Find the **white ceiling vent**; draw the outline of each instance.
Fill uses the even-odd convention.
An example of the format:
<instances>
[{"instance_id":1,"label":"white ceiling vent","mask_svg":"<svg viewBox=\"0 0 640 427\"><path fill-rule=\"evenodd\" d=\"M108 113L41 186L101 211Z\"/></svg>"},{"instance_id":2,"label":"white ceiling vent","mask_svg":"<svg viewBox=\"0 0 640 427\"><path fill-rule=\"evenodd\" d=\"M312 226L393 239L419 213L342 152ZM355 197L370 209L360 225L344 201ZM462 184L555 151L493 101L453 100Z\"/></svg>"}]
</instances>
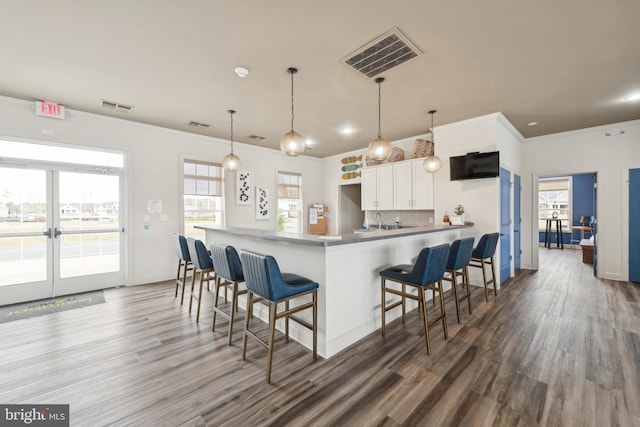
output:
<instances>
[{"instance_id":1,"label":"white ceiling vent","mask_svg":"<svg viewBox=\"0 0 640 427\"><path fill-rule=\"evenodd\" d=\"M208 124L195 121L191 121L186 124L186 125L190 127L199 128L199 127L208 128L211 126Z\"/></svg>"},{"instance_id":2,"label":"white ceiling vent","mask_svg":"<svg viewBox=\"0 0 640 427\"><path fill-rule=\"evenodd\" d=\"M346 64L370 78L374 77L409 60L422 54L397 28L393 29L380 36L347 56L344 60Z\"/></svg>"},{"instance_id":3,"label":"white ceiling vent","mask_svg":"<svg viewBox=\"0 0 640 427\"><path fill-rule=\"evenodd\" d=\"M128 113L135 107L127 105L111 101L103 100L101 100L101 106L102 108L116 112L123 113Z\"/></svg>"}]
</instances>

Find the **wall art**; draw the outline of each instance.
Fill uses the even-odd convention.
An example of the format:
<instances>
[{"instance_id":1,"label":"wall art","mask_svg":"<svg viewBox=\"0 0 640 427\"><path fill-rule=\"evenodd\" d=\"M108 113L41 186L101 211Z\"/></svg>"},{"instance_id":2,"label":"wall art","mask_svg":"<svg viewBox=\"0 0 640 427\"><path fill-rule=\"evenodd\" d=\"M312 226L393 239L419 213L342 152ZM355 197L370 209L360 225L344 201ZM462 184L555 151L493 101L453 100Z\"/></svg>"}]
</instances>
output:
<instances>
[{"instance_id":1,"label":"wall art","mask_svg":"<svg viewBox=\"0 0 640 427\"><path fill-rule=\"evenodd\" d=\"M270 188L266 187L256 187L256 219L270 219L271 217L270 192Z\"/></svg>"},{"instance_id":2,"label":"wall art","mask_svg":"<svg viewBox=\"0 0 640 427\"><path fill-rule=\"evenodd\" d=\"M251 196L252 178L252 171L248 170L238 170L236 174L236 204L243 205L248 205L252 204Z\"/></svg>"}]
</instances>

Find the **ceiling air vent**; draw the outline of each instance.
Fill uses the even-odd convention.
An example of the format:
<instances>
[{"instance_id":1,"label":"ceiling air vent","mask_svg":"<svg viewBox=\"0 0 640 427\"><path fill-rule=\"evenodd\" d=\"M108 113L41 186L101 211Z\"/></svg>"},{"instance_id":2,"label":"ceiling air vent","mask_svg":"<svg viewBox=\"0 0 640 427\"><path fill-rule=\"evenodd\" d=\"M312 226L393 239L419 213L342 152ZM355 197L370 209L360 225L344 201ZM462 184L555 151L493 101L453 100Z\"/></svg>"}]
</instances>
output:
<instances>
[{"instance_id":1,"label":"ceiling air vent","mask_svg":"<svg viewBox=\"0 0 640 427\"><path fill-rule=\"evenodd\" d=\"M411 59L422 54L397 28L393 29L375 39L356 51L348 55L344 60L346 64L370 78L374 77Z\"/></svg>"},{"instance_id":2,"label":"ceiling air vent","mask_svg":"<svg viewBox=\"0 0 640 427\"><path fill-rule=\"evenodd\" d=\"M254 134L252 134L248 136L249 139L256 140L264 140L265 138L266 137L262 137Z\"/></svg>"},{"instance_id":3,"label":"ceiling air vent","mask_svg":"<svg viewBox=\"0 0 640 427\"><path fill-rule=\"evenodd\" d=\"M204 128L208 128L211 126L208 124L195 121L191 121L186 124L186 125L190 127L198 128L202 127Z\"/></svg>"},{"instance_id":4,"label":"ceiling air vent","mask_svg":"<svg viewBox=\"0 0 640 427\"><path fill-rule=\"evenodd\" d=\"M121 113L128 113L135 107L131 106L106 100L101 100L101 107L108 110Z\"/></svg>"}]
</instances>

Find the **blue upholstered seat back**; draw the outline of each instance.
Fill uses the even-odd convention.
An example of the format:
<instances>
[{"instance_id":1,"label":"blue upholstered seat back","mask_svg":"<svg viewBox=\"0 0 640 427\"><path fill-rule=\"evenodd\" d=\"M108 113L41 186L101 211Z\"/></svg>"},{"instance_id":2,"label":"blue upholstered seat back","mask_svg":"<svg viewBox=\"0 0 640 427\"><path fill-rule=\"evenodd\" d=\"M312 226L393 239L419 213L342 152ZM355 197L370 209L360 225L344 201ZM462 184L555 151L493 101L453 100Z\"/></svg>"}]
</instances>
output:
<instances>
[{"instance_id":1,"label":"blue upholstered seat back","mask_svg":"<svg viewBox=\"0 0 640 427\"><path fill-rule=\"evenodd\" d=\"M446 268L449 270L458 270L468 265L470 261L473 249L474 237L469 237L471 238L459 239L454 241L451 245Z\"/></svg>"},{"instance_id":2,"label":"blue upholstered seat back","mask_svg":"<svg viewBox=\"0 0 640 427\"><path fill-rule=\"evenodd\" d=\"M175 234L173 236L177 254L180 259L184 261L190 261L190 256L186 238L183 235Z\"/></svg>"},{"instance_id":3,"label":"blue upholstered seat back","mask_svg":"<svg viewBox=\"0 0 640 427\"><path fill-rule=\"evenodd\" d=\"M211 258L208 253L205 245L202 241L191 238L187 238L187 244L192 264L193 264L195 268L202 270L207 269L212 269L213 266Z\"/></svg>"},{"instance_id":4,"label":"blue upholstered seat back","mask_svg":"<svg viewBox=\"0 0 640 427\"><path fill-rule=\"evenodd\" d=\"M272 281L278 281L278 276L282 281L279 269L273 257L259 254L252 252L241 250L240 256L247 288L252 292L269 300L273 301L274 299L272 288ZM274 274L274 266L277 273L277 275ZM272 262L268 263L269 258Z\"/></svg>"},{"instance_id":5,"label":"blue upholstered seat back","mask_svg":"<svg viewBox=\"0 0 640 427\"><path fill-rule=\"evenodd\" d=\"M424 286L442 279L445 271L450 247L451 246L447 243L432 247L427 247L422 249L418 256L415 264L411 272L407 274L406 281L417 285Z\"/></svg>"},{"instance_id":6,"label":"blue upholstered seat back","mask_svg":"<svg viewBox=\"0 0 640 427\"><path fill-rule=\"evenodd\" d=\"M483 235L480 240L476 248L472 252L472 257L479 259L484 259L492 257L495 253L498 241L500 234L496 232Z\"/></svg>"},{"instance_id":7,"label":"blue upholstered seat back","mask_svg":"<svg viewBox=\"0 0 640 427\"><path fill-rule=\"evenodd\" d=\"M229 281L243 281L244 279L241 261L237 252L233 246L227 246L217 243L213 243L210 245L213 267L217 275Z\"/></svg>"},{"instance_id":8,"label":"blue upholstered seat back","mask_svg":"<svg viewBox=\"0 0 640 427\"><path fill-rule=\"evenodd\" d=\"M271 301L279 301L300 294L317 289L319 284L305 277L290 273L281 273L279 266L274 257L269 255L263 255L241 249L240 255L246 286L250 291Z\"/></svg>"}]
</instances>

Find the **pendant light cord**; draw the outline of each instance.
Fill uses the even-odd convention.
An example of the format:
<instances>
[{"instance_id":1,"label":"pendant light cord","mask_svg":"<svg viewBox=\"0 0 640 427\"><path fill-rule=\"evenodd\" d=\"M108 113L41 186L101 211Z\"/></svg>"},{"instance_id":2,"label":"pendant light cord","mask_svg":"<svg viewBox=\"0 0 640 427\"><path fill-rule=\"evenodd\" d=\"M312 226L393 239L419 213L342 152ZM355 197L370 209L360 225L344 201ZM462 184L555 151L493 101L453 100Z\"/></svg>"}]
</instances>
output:
<instances>
[{"instance_id":1,"label":"pendant light cord","mask_svg":"<svg viewBox=\"0 0 640 427\"><path fill-rule=\"evenodd\" d=\"M294 126L294 76L294 72L290 72L291 76L291 129L293 132Z\"/></svg>"},{"instance_id":2,"label":"pendant light cord","mask_svg":"<svg viewBox=\"0 0 640 427\"><path fill-rule=\"evenodd\" d=\"M378 138L380 138L382 134L381 133L381 82L378 82L379 89L378 92Z\"/></svg>"},{"instance_id":3,"label":"pendant light cord","mask_svg":"<svg viewBox=\"0 0 640 427\"><path fill-rule=\"evenodd\" d=\"M230 130L231 148L231 154L233 154L233 145L234 141L233 134L233 114L236 112L232 110L229 110L230 116Z\"/></svg>"}]
</instances>

